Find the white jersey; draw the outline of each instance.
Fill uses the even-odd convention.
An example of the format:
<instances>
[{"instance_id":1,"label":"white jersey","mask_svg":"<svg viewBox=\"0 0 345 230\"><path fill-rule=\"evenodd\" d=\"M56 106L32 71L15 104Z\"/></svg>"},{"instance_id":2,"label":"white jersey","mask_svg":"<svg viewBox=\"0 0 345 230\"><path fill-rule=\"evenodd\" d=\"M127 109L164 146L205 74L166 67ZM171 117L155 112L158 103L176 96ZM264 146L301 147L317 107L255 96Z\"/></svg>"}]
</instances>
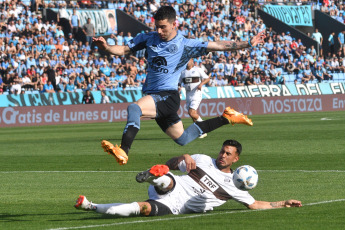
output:
<instances>
[{"instance_id":1,"label":"white jersey","mask_svg":"<svg viewBox=\"0 0 345 230\"><path fill-rule=\"evenodd\" d=\"M164 204L169 207L173 214L180 214L196 212L198 213L208 211L225 203L227 200L232 199L246 205L252 205L256 200L246 191L239 190L234 184L232 179L234 174L230 173L225 173L219 170L216 165L216 160L206 155L197 154L192 156L196 163L197 168L186 175L176 176L172 174L176 182L175 188L169 193L162 195L157 194L157 193L153 186L150 186L149 191L149 198L155 200ZM186 165L183 160L179 165L179 169L184 173L186 170Z\"/></svg>"},{"instance_id":2,"label":"white jersey","mask_svg":"<svg viewBox=\"0 0 345 230\"><path fill-rule=\"evenodd\" d=\"M202 80L206 79L210 78L209 77L204 71L202 68L194 66L189 70L186 69L182 71L180 77L180 81L179 79L180 84L183 83L186 90L187 91L191 91L193 90L200 84ZM193 82L195 78L199 78L197 82Z\"/></svg>"}]
</instances>

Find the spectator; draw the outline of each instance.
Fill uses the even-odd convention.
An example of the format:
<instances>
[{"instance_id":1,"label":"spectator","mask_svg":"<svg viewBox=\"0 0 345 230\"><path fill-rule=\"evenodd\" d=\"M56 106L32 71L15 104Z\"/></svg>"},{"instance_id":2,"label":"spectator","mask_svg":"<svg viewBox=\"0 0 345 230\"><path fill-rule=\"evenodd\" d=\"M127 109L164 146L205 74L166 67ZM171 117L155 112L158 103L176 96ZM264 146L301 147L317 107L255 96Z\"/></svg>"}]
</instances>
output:
<instances>
[{"instance_id":1,"label":"spectator","mask_svg":"<svg viewBox=\"0 0 345 230\"><path fill-rule=\"evenodd\" d=\"M51 81L48 80L46 84L44 84L43 89L44 92L47 93L54 93L55 91L53 86L51 82Z\"/></svg>"},{"instance_id":2,"label":"spectator","mask_svg":"<svg viewBox=\"0 0 345 230\"><path fill-rule=\"evenodd\" d=\"M78 28L80 27L80 20L78 15L76 9L73 9L73 13L70 18L70 25L72 29L72 32L75 36L78 32Z\"/></svg>"},{"instance_id":3,"label":"spectator","mask_svg":"<svg viewBox=\"0 0 345 230\"><path fill-rule=\"evenodd\" d=\"M105 91L101 91L101 101L100 102L101 104L110 103L109 97L107 96Z\"/></svg>"},{"instance_id":4,"label":"spectator","mask_svg":"<svg viewBox=\"0 0 345 230\"><path fill-rule=\"evenodd\" d=\"M283 85L281 84L285 84L285 77L283 76L282 75L280 71L278 71L278 73L274 83L274 84L278 85L277 84Z\"/></svg>"},{"instance_id":5,"label":"spectator","mask_svg":"<svg viewBox=\"0 0 345 230\"><path fill-rule=\"evenodd\" d=\"M322 55L322 46L323 38L322 34L318 31L318 28L316 28L314 34L313 32L312 37L316 42L317 40L317 42L319 46L320 51L320 55Z\"/></svg>"},{"instance_id":6,"label":"spectator","mask_svg":"<svg viewBox=\"0 0 345 230\"><path fill-rule=\"evenodd\" d=\"M90 91L88 90L87 89L82 99L82 104L94 104L95 102L94 98Z\"/></svg>"},{"instance_id":7,"label":"spectator","mask_svg":"<svg viewBox=\"0 0 345 230\"><path fill-rule=\"evenodd\" d=\"M308 83L310 80L310 82L314 80L315 78L315 77L312 73L311 68L310 70L310 65L307 65L304 71L303 72L302 82L304 83Z\"/></svg>"},{"instance_id":8,"label":"spectator","mask_svg":"<svg viewBox=\"0 0 345 230\"><path fill-rule=\"evenodd\" d=\"M251 85L255 85L253 74L252 72L249 72L248 76L245 78L245 85L247 86Z\"/></svg>"},{"instance_id":9,"label":"spectator","mask_svg":"<svg viewBox=\"0 0 345 230\"><path fill-rule=\"evenodd\" d=\"M328 44L330 49L331 54L334 54L335 50L334 51L335 44L334 37L335 33L333 30L329 36L328 40Z\"/></svg>"},{"instance_id":10,"label":"spectator","mask_svg":"<svg viewBox=\"0 0 345 230\"><path fill-rule=\"evenodd\" d=\"M92 44L92 37L96 36L95 35L95 28L93 24L91 22L91 18L88 18L87 21L87 23L83 25L83 31L86 36L86 41L90 43L88 44Z\"/></svg>"},{"instance_id":11,"label":"spectator","mask_svg":"<svg viewBox=\"0 0 345 230\"><path fill-rule=\"evenodd\" d=\"M73 79L70 78L69 81L70 82L66 85L65 92L70 92L68 93L75 92L76 87L75 87Z\"/></svg>"},{"instance_id":12,"label":"spectator","mask_svg":"<svg viewBox=\"0 0 345 230\"><path fill-rule=\"evenodd\" d=\"M317 66L317 68L315 72L315 77L318 81L320 84L324 78L323 75L323 73L322 66Z\"/></svg>"},{"instance_id":13,"label":"spectator","mask_svg":"<svg viewBox=\"0 0 345 230\"><path fill-rule=\"evenodd\" d=\"M345 30L341 31L338 35L339 49L342 53L343 56L345 56Z\"/></svg>"}]
</instances>

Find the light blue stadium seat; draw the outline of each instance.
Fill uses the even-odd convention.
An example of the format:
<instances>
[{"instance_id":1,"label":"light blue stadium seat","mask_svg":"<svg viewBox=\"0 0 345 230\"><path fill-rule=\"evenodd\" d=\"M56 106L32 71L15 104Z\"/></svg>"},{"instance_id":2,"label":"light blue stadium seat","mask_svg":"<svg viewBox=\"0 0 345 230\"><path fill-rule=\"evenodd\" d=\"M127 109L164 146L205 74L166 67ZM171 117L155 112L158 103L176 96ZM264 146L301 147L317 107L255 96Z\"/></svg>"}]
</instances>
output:
<instances>
[{"instance_id":1,"label":"light blue stadium seat","mask_svg":"<svg viewBox=\"0 0 345 230\"><path fill-rule=\"evenodd\" d=\"M283 69L281 68L276 68L276 71L279 72L283 73Z\"/></svg>"},{"instance_id":2,"label":"light blue stadium seat","mask_svg":"<svg viewBox=\"0 0 345 230\"><path fill-rule=\"evenodd\" d=\"M332 75L333 77L334 82L335 81L339 81L340 75L339 73L333 73Z\"/></svg>"},{"instance_id":3,"label":"light blue stadium seat","mask_svg":"<svg viewBox=\"0 0 345 230\"><path fill-rule=\"evenodd\" d=\"M340 81L344 81L345 79L345 73L340 73L338 74L339 78Z\"/></svg>"},{"instance_id":4,"label":"light blue stadium seat","mask_svg":"<svg viewBox=\"0 0 345 230\"><path fill-rule=\"evenodd\" d=\"M295 74L289 74L288 77L289 80L287 81L293 82L294 82L294 81L296 78Z\"/></svg>"}]
</instances>

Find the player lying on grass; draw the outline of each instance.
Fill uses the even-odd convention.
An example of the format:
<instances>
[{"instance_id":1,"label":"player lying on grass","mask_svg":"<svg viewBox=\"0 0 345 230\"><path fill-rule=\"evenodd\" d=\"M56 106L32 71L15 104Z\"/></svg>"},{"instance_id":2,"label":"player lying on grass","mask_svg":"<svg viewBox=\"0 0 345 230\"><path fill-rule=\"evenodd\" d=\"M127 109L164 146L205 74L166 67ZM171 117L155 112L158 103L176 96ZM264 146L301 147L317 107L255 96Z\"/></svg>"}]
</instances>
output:
<instances>
[{"instance_id":1,"label":"player lying on grass","mask_svg":"<svg viewBox=\"0 0 345 230\"><path fill-rule=\"evenodd\" d=\"M301 201L296 200L276 201L278 202L257 201L246 191L239 190L233 183L231 165L239 160L239 156L242 150L241 144L234 140L226 140L223 144L217 158L213 159L206 155L197 154L191 156L187 154L170 159L165 165L155 165L151 169L137 174L136 179L139 183L146 182L150 183L148 191L149 199L143 202L102 204L93 203L87 200L85 196L79 196L75 206L77 209L90 210L100 213L118 216L158 216L172 214L200 213L208 211L225 203L227 200L232 199L243 204L250 209L266 209L288 207L298 207L302 206ZM185 175L177 176L169 172L169 168L172 170L178 170L189 173Z\"/></svg>"}]
</instances>

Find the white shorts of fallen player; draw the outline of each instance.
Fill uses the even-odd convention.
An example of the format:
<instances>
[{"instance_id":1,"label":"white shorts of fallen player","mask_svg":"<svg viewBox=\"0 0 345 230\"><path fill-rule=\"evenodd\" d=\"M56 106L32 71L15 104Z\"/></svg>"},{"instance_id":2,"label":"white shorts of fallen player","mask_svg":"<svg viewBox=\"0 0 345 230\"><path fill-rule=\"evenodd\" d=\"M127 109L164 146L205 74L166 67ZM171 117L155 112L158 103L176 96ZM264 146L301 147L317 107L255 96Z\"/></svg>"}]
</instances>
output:
<instances>
[{"instance_id":1,"label":"white shorts of fallen player","mask_svg":"<svg viewBox=\"0 0 345 230\"><path fill-rule=\"evenodd\" d=\"M180 176L176 176L169 172L175 179L176 183L174 189L165 194L161 195L157 193L153 185L150 185L148 191L149 199L157 201L163 204L168 207L174 215L190 213L202 213L213 209L214 206L219 206L227 202L222 200L217 199L211 194L203 189L193 181L189 178L188 179L192 181L189 185L182 177L188 177L187 175Z\"/></svg>"},{"instance_id":2,"label":"white shorts of fallen player","mask_svg":"<svg viewBox=\"0 0 345 230\"><path fill-rule=\"evenodd\" d=\"M202 98L202 91L195 88L196 89L194 89L190 91L186 91L186 105L187 109L192 109L197 110L201 102Z\"/></svg>"}]
</instances>

